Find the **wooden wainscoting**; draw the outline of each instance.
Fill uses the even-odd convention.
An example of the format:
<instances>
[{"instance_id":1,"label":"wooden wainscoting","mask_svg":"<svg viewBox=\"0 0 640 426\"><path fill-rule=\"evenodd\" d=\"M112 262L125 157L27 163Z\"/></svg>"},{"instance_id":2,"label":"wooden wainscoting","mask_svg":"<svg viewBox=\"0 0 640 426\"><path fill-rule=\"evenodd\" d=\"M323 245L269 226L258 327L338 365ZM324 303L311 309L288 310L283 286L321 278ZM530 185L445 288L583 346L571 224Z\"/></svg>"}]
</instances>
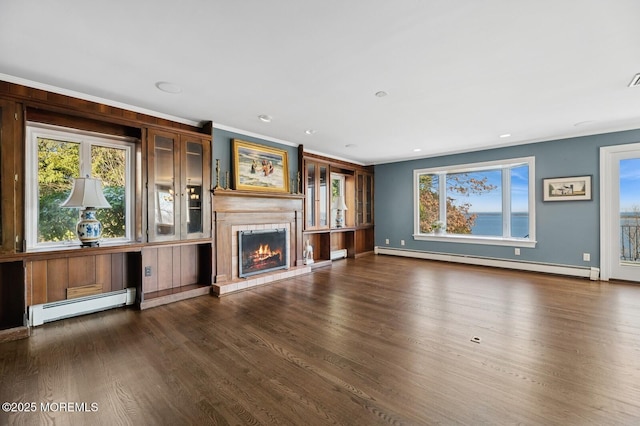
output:
<instances>
[{"instance_id":1,"label":"wooden wainscoting","mask_svg":"<svg viewBox=\"0 0 640 426\"><path fill-rule=\"evenodd\" d=\"M136 251L100 252L100 248L95 249L73 250L31 256L26 260L27 306L54 302L67 299L69 289L73 295L73 289L88 286L99 286L101 289L100 294L136 286L139 281L139 274L131 264L131 256L140 256Z\"/></svg>"},{"instance_id":2,"label":"wooden wainscoting","mask_svg":"<svg viewBox=\"0 0 640 426\"><path fill-rule=\"evenodd\" d=\"M140 308L144 309L210 293L212 281L211 269L212 255L212 246L210 241L196 243L186 243L145 246L142 250L142 293Z\"/></svg>"}]
</instances>

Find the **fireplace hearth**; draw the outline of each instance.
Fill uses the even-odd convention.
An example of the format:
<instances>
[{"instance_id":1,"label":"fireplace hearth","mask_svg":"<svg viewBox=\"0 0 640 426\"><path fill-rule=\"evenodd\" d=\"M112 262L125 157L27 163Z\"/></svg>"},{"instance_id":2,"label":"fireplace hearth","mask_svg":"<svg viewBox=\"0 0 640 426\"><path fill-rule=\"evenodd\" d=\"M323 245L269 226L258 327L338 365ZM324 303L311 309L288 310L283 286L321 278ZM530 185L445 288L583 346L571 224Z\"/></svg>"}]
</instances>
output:
<instances>
[{"instance_id":1,"label":"fireplace hearth","mask_svg":"<svg viewBox=\"0 0 640 426\"><path fill-rule=\"evenodd\" d=\"M287 245L288 237L286 228L279 228L275 229L238 231L239 266L238 277L245 277L281 269L288 269L288 260Z\"/></svg>"}]
</instances>

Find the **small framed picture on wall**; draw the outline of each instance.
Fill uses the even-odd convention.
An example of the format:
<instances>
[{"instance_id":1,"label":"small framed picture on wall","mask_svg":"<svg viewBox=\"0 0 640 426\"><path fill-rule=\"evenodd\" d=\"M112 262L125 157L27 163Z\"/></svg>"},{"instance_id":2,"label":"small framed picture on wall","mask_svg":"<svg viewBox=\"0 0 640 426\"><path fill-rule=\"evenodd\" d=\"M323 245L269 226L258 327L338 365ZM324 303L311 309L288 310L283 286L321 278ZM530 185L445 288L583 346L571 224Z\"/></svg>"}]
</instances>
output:
<instances>
[{"instance_id":1,"label":"small framed picture on wall","mask_svg":"<svg viewBox=\"0 0 640 426\"><path fill-rule=\"evenodd\" d=\"M592 184L591 186L592 176L578 176L576 177L571 177L549 178L543 179L543 201L567 201L590 200L592 199Z\"/></svg>"}]
</instances>

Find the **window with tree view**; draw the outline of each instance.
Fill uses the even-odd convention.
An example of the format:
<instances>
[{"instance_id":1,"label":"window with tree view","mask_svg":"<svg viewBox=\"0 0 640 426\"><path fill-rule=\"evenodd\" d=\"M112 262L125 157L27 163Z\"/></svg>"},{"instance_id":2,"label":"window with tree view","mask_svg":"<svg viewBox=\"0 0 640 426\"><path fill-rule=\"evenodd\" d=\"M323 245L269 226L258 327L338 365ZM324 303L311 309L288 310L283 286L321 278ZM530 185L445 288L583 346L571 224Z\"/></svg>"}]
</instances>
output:
<instances>
[{"instance_id":1,"label":"window with tree view","mask_svg":"<svg viewBox=\"0 0 640 426\"><path fill-rule=\"evenodd\" d=\"M131 239L132 217L132 162L133 144L120 138L86 133L57 127L31 124L27 128L27 172L31 182L38 185L27 185L27 247L31 248L64 245L77 240L75 229L79 213L78 209L60 207L71 191L74 177L96 177L102 181L104 194L112 208L97 210L97 217L103 225L103 240L126 241Z\"/></svg>"},{"instance_id":2,"label":"window with tree view","mask_svg":"<svg viewBox=\"0 0 640 426\"><path fill-rule=\"evenodd\" d=\"M534 214L534 157L448 167L414 170L416 200L415 221L415 239L447 238L451 241L494 244L510 244L515 241L535 243Z\"/></svg>"}]
</instances>

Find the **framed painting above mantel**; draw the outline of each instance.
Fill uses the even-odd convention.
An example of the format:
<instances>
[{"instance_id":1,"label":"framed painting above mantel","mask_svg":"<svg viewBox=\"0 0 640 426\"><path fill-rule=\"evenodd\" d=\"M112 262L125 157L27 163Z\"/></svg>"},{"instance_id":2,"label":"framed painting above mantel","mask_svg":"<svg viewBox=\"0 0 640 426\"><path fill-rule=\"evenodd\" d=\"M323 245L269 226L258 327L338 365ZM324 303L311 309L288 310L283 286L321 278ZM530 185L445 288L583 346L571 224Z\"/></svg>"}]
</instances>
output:
<instances>
[{"instance_id":1,"label":"framed painting above mantel","mask_svg":"<svg viewBox=\"0 0 640 426\"><path fill-rule=\"evenodd\" d=\"M232 139L233 164L234 182L233 189L238 190L244 190L262 192L276 192L289 193L289 178L288 155L287 151L263 145L256 144L238 139Z\"/></svg>"}]
</instances>

